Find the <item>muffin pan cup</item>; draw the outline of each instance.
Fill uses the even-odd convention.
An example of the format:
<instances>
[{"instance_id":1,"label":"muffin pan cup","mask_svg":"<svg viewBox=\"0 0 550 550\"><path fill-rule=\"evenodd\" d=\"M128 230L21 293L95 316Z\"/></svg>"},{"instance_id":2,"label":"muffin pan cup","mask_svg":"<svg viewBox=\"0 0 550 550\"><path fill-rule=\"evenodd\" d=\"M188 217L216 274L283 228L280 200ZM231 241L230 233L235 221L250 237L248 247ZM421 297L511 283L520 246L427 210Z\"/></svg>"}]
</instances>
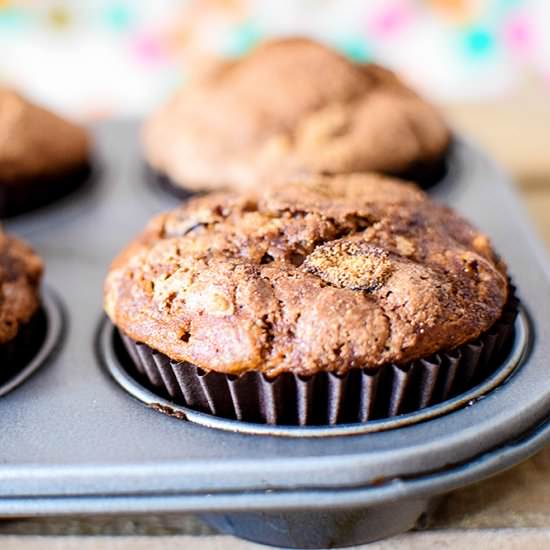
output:
<instances>
[{"instance_id":1,"label":"muffin pan cup","mask_svg":"<svg viewBox=\"0 0 550 550\"><path fill-rule=\"evenodd\" d=\"M160 414L131 397L111 376L103 360L102 346L113 351L118 337L102 323L102 285L110 261L154 214L177 204L173 196L152 187L144 177L136 122L102 123L95 128L101 172L98 181L56 203L7 220L7 230L27 239L46 262L46 283L60 296L66 315L66 334L48 364L0 399L0 517L181 512L196 512L226 532L282 547L336 547L374 540L412 527L439 495L499 472L522 460L550 441L550 378L547 371L550 354L550 269L546 254L532 233L505 175L476 148L458 138L450 155L448 176L429 190L434 197L451 205L491 236L496 248L508 264L522 305L515 323L515 336L505 373L498 370L486 380L493 384L478 396L479 385L461 395L419 411L364 423L328 426L277 426L260 423L254 434L234 431L229 425L253 425L193 411L188 412L204 419L203 425ZM143 387L141 397L148 395L164 403ZM225 423L226 430L207 428Z\"/></svg>"},{"instance_id":2,"label":"muffin pan cup","mask_svg":"<svg viewBox=\"0 0 550 550\"><path fill-rule=\"evenodd\" d=\"M63 330L63 316L59 301L50 289L43 289L42 294L42 303L37 311L28 322L20 326L17 336L12 340L0 346L0 396L4 395L15 388L46 362L51 356L60 342Z\"/></svg>"},{"instance_id":3,"label":"muffin pan cup","mask_svg":"<svg viewBox=\"0 0 550 550\"><path fill-rule=\"evenodd\" d=\"M129 372L153 391L177 405L181 405L216 416L240 421L277 425L330 425L365 422L413 412L444 401L468 390L484 381L500 366L513 336L513 325L517 313L518 301L513 292L501 317L490 330L471 343L466 344L448 353L441 353L403 365L389 365L368 369L353 369L344 375L324 372L306 378L290 373L285 373L270 379L259 372L250 372L237 376L205 371L189 363L172 361L167 356L133 340L120 332L120 336L131 360Z\"/></svg>"},{"instance_id":4,"label":"muffin pan cup","mask_svg":"<svg viewBox=\"0 0 550 550\"><path fill-rule=\"evenodd\" d=\"M100 325L97 341L99 353L107 371L124 390L150 408L178 419L193 422L207 427L223 429L244 434L280 436L298 438L319 438L380 432L427 421L460 409L482 399L508 379L521 365L530 341L530 325L524 310L520 305L516 312L512 306L509 313L510 319L515 318L513 326L506 324L513 332L513 339L509 340L510 346L503 347L503 352L499 360L488 373L482 370L478 371L479 383L472 384L471 389L461 391L456 395L436 404L433 403L414 411L367 421L333 424L326 423L317 425L291 425L259 423L215 416L209 412L202 412L184 405L178 405L168 397L162 397L158 387L153 387L148 381L147 370L154 379L161 376L156 365L149 364L144 366L144 373L140 375L131 358L130 354L123 343L123 337L106 317ZM447 381L448 374L443 371L441 378ZM491 344L497 335L491 330ZM505 337L505 331L500 331L500 338Z\"/></svg>"},{"instance_id":5,"label":"muffin pan cup","mask_svg":"<svg viewBox=\"0 0 550 550\"><path fill-rule=\"evenodd\" d=\"M39 309L31 318L30 320L19 327L17 335L12 340L0 345L0 387L14 376L25 366L33 356L43 340L45 331L43 312Z\"/></svg>"}]
</instances>

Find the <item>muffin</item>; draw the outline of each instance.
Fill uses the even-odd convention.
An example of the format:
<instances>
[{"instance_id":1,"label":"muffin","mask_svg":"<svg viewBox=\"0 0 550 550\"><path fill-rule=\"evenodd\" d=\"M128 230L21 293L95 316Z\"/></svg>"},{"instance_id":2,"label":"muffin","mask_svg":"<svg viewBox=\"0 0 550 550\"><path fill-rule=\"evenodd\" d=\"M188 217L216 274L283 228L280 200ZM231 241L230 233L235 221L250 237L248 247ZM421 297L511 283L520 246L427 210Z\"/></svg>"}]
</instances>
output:
<instances>
[{"instance_id":1,"label":"muffin","mask_svg":"<svg viewBox=\"0 0 550 550\"><path fill-rule=\"evenodd\" d=\"M509 333L511 292L504 263L494 253L487 238L449 208L434 203L416 186L372 174L315 178L267 186L262 194L222 192L194 198L179 208L154 218L143 232L113 263L105 283L105 310L122 335L136 366L154 386L164 387L172 399L219 415L260 421L296 423L354 421L396 414L426 406L467 387L501 352Z\"/></svg>"},{"instance_id":2,"label":"muffin","mask_svg":"<svg viewBox=\"0 0 550 550\"><path fill-rule=\"evenodd\" d=\"M440 175L450 140L450 132L437 110L407 87L391 72L375 64L362 65L353 63L327 47L307 39L295 38L267 42L239 61L225 63L185 86L146 123L143 134L146 161L154 171L173 185L192 191L219 189L248 189L276 175L282 179L315 175L335 175L369 171L409 178L425 183Z\"/></svg>"},{"instance_id":3,"label":"muffin","mask_svg":"<svg viewBox=\"0 0 550 550\"><path fill-rule=\"evenodd\" d=\"M0 216L5 217L17 214L49 202L69 192L88 176L90 169L90 142L85 130L30 102L11 89L0 86Z\"/></svg>"},{"instance_id":4,"label":"muffin","mask_svg":"<svg viewBox=\"0 0 550 550\"><path fill-rule=\"evenodd\" d=\"M24 242L7 234L0 227L0 383L11 377L15 371L26 363L35 348L37 324L37 318L40 308L40 285L43 269L43 263L39 256Z\"/></svg>"}]
</instances>

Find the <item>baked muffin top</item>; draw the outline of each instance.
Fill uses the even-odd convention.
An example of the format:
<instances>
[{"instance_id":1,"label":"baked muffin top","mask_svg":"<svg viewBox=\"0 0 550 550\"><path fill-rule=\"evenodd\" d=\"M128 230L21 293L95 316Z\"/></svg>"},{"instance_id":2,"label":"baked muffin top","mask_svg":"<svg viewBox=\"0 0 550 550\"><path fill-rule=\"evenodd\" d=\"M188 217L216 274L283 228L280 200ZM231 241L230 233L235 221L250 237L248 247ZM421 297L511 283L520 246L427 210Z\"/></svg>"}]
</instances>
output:
<instances>
[{"instance_id":1,"label":"baked muffin top","mask_svg":"<svg viewBox=\"0 0 550 550\"><path fill-rule=\"evenodd\" d=\"M0 86L0 184L21 182L43 177L62 175L80 167L88 162L90 145L87 133L84 129L28 101L12 89Z\"/></svg>"},{"instance_id":2,"label":"baked muffin top","mask_svg":"<svg viewBox=\"0 0 550 550\"><path fill-rule=\"evenodd\" d=\"M353 367L373 367L389 363L404 363L441 351L448 351L481 335L500 317L508 292L506 269L493 253L488 239L450 209L433 202L415 186L379 176L357 175L319 178L268 187L262 196L224 192L195 198L179 208L154 218L143 232L113 263L105 284L105 308L112 321L130 337L179 361L187 361L205 369L237 374L251 369L274 375L288 370L305 376L322 370L342 373Z\"/></svg>"},{"instance_id":3,"label":"baked muffin top","mask_svg":"<svg viewBox=\"0 0 550 550\"><path fill-rule=\"evenodd\" d=\"M8 342L16 336L21 325L29 321L38 308L40 303L39 286L43 270L43 262L31 247L21 240L7 234L0 228L0 345Z\"/></svg>"},{"instance_id":4,"label":"baked muffin top","mask_svg":"<svg viewBox=\"0 0 550 550\"><path fill-rule=\"evenodd\" d=\"M225 63L183 88L149 120L144 129L145 154L150 165L156 170L169 176L173 182L189 189L250 188L264 178L271 179L275 175L283 178L316 174L336 174L371 171L397 175L440 161L449 144L450 132L436 109L408 88L391 72L373 64L363 65L355 64L325 46L307 39L294 38L267 42L239 61Z\"/></svg>"}]
</instances>

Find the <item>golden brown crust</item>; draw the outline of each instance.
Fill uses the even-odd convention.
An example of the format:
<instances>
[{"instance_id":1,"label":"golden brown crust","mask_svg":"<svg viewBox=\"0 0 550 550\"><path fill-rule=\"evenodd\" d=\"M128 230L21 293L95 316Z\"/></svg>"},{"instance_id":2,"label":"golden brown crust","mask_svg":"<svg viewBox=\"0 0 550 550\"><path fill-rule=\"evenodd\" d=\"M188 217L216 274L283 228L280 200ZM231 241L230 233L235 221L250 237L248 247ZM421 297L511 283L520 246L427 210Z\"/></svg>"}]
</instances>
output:
<instances>
[{"instance_id":1,"label":"golden brown crust","mask_svg":"<svg viewBox=\"0 0 550 550\"><path fill-rule=\"evenodd\" d=\"M436 204L414 186L377 176L359 175L316 179L268 188L263 195L220 193L194 199L181 207L152 219L144 232L114 261L105 284L105 308L112 321L135 341L142 342L176 360L188 361L205 369L229 373L259 370L273 376L286 370L305 375L323 370L342 372L354 367L404 363L458 346L481 335L499 318L508 293L506 270L493 253L487 239L451 210Z\"/></svg>"},{"instance_id":2,"label":"golden brown crust","mask_svg":"<svg viewBox=\"0 0 550 550\"><path fill-rule=\"evenodd\" d=\"M316 174L339 174L371 171L399 175L440 162L449 144L449 130L435 108L412 92L391 72L373 64L366 66L354 64L330 49L307 39L284 39L268 42L240 61L220 65L217 70L187 85L153 115L144 128L145 153L149 164L177 184L190 189L251 188L263 179L284 178Z\"/></svg>"},{"instance_id":3,"label":"golden brown crust","mask_svg":"<svg viewBox=\"0 0 550 550\"><path fill-rule=\"evenodd\" d=\"M38 178L61 175L74 171L88 162L90 146L88 135L85 130L30 102L11 89L0 86L0 184L24 182Z\"/></svg>"},{"instance_id":4,"label":"golden brown crust","mask_svg":"<svg viewBox=\"0 0 550 550\"><path fill-rule=\"evenodd\" d=\"M0 229L0 345L8 342L16 336L21 325L29 321L40 305L39 287L43 269L43 263L39 256L25 242L5 233Z\"/></svg>"}]
</instances>

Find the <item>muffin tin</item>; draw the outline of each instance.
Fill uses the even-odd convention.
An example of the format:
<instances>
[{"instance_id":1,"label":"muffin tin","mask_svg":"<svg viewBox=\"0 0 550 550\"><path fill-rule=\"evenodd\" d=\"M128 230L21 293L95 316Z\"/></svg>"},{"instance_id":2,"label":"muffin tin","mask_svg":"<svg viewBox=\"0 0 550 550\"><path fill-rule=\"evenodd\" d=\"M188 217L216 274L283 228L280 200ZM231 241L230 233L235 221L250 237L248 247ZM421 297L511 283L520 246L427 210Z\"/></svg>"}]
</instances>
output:
<instances>
[{"instance_id":1,"label":"muffin tin","mask_svg":"<svg viewBox=\"0 0 550 550\"><path fill-rule=\"evenodd\" d=\"M474 388L474 393L412 415L393 418L379 424L291 429L216 420L211 415L169 409L171 403L153 398L131 380L126 384L109 358L110 338L102 312L102 284L109 262L155 212L176 205L176 199L151 183L140 161L137 122L111 122L95 127L101 173L92 184L41 210L8 220L7 229L28 240L46 260L46 308L51 294L59 296L65 319L65 331L49 358L25 383L0 398L0 516L174 512L196 512L222 531L277 546L311 548L345 546L382 538L414 527L437 496L505 469L535 452L550 440L550 379L547 375L547 358L550 351L550 269L543 248L533 234L504 174L475 147L458 138L451 152L447 177L429 191L434 197L452 205L492 237L496 248L507 261L524 308L516 322L516 339L507 359L485 387ZM152 409L164 407L169 416ZM52 323L62 324L59 312Z\"/></svg>"},{"instance_id":2,"label":"muffin tin","mask_svg":"<svg viewBox=\"0 0 550 550\"><path fill-rule=\"evenodd\" d=\"M15 365L10 364L2 367L0 382L0 397L11 391L21 384L31 375L54 355L56 350L60 343L64 328L63 312L60 301L50 288L44 288L42 292L42 302L41 307L31 322L32 327L25 336L25 341L22 346L25 350L25 356L16 358Z\"/></svg>"}]
</instances>

